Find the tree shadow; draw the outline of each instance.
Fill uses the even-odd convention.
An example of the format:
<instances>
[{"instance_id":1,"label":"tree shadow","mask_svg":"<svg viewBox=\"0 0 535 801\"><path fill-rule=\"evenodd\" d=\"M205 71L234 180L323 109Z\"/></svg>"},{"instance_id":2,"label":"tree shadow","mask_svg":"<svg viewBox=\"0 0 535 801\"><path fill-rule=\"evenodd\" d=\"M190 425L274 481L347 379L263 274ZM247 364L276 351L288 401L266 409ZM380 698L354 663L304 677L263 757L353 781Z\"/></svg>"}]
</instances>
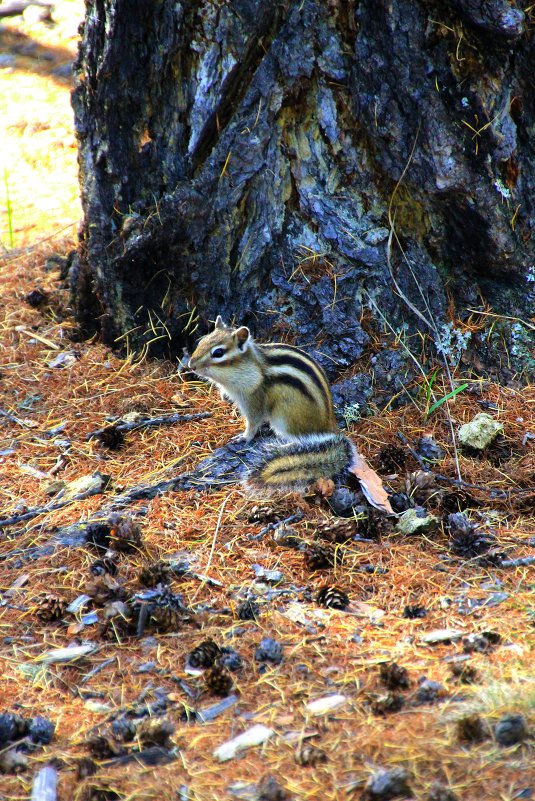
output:
<instances>
[{"instance_id":1,"label":"tree shadow","mask_svg":"<svg viewBox=\"0 0 535 801\"><path fill-rule=\"evenodd\" d=\"M65 47L41 44L23 32L7 28L0 28L0 76L3 69L10 69L20 72L29 72L45 76L64 86L72 84L72 67L74 56L70 50Z\"/></svg>"}]
</instances>

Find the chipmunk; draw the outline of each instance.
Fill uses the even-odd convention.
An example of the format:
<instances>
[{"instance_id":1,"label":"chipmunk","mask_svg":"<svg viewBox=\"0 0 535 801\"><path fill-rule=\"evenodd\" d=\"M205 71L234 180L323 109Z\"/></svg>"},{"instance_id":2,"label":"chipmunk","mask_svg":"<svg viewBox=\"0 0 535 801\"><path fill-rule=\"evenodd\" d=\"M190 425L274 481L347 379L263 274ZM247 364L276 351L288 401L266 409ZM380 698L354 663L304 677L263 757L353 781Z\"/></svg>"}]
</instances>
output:
<instances>
[{"instance_id":1,"label":"chipmunk","mask_svg":"<svg viewBox=\"0 0 535 801\"><path fill-rule=\"evenodd\" d=\"M259 344L254 341L247 327L231 328L218 315L214 331L201 338L189 361L189 369L217 384L223 398L233 400L246 422L244 437L247 442L252 441L263 422L268 422L280 441L261 447L256 451L245 481L249 486L272 490L301 491L319 478L337 476L354 466L357 452L352 442L340 432L335 417L330 386L323 368L300 348L284 344Z\"/></svg>"}]
</instances>

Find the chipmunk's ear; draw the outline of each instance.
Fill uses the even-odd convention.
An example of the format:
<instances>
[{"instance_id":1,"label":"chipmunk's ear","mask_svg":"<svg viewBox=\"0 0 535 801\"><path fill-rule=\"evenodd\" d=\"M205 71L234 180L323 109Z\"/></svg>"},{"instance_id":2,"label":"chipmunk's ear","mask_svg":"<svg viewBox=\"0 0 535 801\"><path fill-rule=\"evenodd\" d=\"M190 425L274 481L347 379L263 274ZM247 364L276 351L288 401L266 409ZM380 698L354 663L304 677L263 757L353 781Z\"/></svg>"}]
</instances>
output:
<instances>
[{"instance_id":1,"label":"chipmunk's ear","mask_svg":"<svg viewBox=\"0 0 535 801\"><path fill-rule=\"evenodd\" d=\"M215 329L220 330L220 329L224 329L227 327L223 321L221 316L219 315L218 315L215 322Z\"/></svg>"},{"instance_id":2,"label":"chipmunk's ear","mask_svg":"<svg viewBox=\"0 0 535 801\"><path fill-rule=\"evenodd\" d=\"M244 326L237 329L234 334L238 347L241 351L245 350L250 339L250 330Z\"/></svg>"}]
</instances>

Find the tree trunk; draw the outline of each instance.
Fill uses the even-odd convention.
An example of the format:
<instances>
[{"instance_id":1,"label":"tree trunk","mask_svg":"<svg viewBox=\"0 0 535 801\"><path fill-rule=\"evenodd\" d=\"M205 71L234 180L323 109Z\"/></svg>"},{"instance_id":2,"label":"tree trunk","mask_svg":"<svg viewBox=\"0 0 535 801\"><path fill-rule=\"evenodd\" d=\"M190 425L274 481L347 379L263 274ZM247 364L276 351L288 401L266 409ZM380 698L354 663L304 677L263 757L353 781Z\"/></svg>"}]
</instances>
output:
<instances>
[{"instance_id":1,"label":"tree trunk","mask_svg":"<svg viewBox=\"0 0 535 801\"><path fill-rule=\"evenodd\" d=\"M79 255L71 274L76 314L87 335L99 330L105 342L175 356L218 315L250 325L261 338L288 338L314 350L332 375L370 357L377 332L407 339L416 328L452 362L461 358L477 368L509 375L535 366L531 357L535 279L533 127L535 120L533 19L503 0L147 0L88 0L73 95L84 215ZM400 382L405 349L385 348L373 357L378 385ZM491 317L489 312L523 320Z\"/></svg>"}]
</instances>

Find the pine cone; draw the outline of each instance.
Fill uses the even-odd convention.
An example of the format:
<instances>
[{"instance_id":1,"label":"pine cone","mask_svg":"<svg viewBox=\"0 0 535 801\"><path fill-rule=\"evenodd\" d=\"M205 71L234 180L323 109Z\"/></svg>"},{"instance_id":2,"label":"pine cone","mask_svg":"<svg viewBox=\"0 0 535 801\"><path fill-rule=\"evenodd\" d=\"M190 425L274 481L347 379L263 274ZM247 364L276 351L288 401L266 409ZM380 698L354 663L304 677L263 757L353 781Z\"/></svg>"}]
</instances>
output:
<instances>
[{"instance_id":1,"label":"pine cone","mask_svg":"<svg viewBox=\"0 0 535 801\"><path fill-rule=\"evenodd\" d=\"M492 532L485 532L481 530L475 525L462 513L449 514L446 520L446 528L450 537L450 547L453 552L465 558L473 558L487 552L496 543L495 538Z\"/></svg>"},{"instance_id":2,"label":"pine cone","mask_svg":"<svg viewBox=\"0 0 535 801\"><path fill-rule=\"evenodd\" d=\"M311 571L332 568L336 562L341 563L343 559L343 552L340 548L336 549L329 545L323 545L319 543L310 543L303 553L304 561L306 568Z\"/></svg>"},{"instance_id":3,"label":"pine cone","mask_svg":"<svg viewBox=\"0 0 535 801\"><path fill-rule=\"evenodd\" d=\"M218 696L225 697L229 695L233 688L233 681L231 676L226 670L216 663L213 667L206 671L204 675L204 679L206 688L210 694Z\"/></svg>"},{"instance_id":4,"label":"pine cone","mask_svg":"<svg viewBox=\"0 0 535 801\"><path fill-rule=\"evenodd\" d=\"M134 550L140 550L142 546L142 533L140 525L134 519L128 515L124 516L118 513L115 513L109 516L110 534L110 542L117 551L126 552Z\"/></svg>"},{"instance_id":5,"label":"pine cone","mask_svg":"<svg viewBox=\"0 0 535 801\"><path fill-rule=\"evenodd\" d=\"M211 639L207 639L202 642L190 652L187 658L187 662L190 667L200 669L213 667L214 663L221 653L220 647Z\"/></svg>"},{"instance_id":6,"label":"pine cone","mask_svg":"<svg viewBox=\"0 0 535 801\"><path fill-rule=\"evenodd\" d=\"M247 521L252 524L264 524L277 522L280 518L280 516L271 505L254 505L247 516Z\"/></svg>"},{"instance_id":7,"label":"pine cone","mask_svg":"<svg viewBox=\"0 0 535 801\"><path fill-rule=\"evenodd\" d=\"M125 437L123 433L116 424L112 424L103 428L100 432L95 435L95 438L103 445L107 447L111 450L115 450L124 444Z\"/></svg>"},{"instance_id":8,"label":"pine cone","mask_svg":"<svg viewBox=\"0 0 535 801\"><path fill-rule=\"evenodd\" d=\"M380 678L385 687L390 690L401 689L407 689L410 685L409 675L407 669L394 662L390 663L383 663L380 667Z\"/></svg>"},{"instance_id":9,"label":"pine cone","mask_svg":"<svg viewBox=\"0 0 535 801\"><path fill-rule=\"evenodd\" d=\"M305 766L314 766L327 761L327 755L322 749L315 745L308 743L301 743L297 748L294 755L295 761L298 765Z\"/></svg>"},{"instance_id":10,"label":"pine cone","mask_svg":"<svg viewBox=\"0 0 535 801\"><path fill-rule=\"evenodd\" d=\"M260 612L260 608L259 604L252 600L245 600L239 604L236 608L236 616L241 620L257 620L259 616Z\"/></svg>"},{"instance_id":11,"label":"pine cone","mask_svg":"<svg viewBox=\"0 0 535 801\"><path fill-rule=\"evenodd\" d=\"M125 596L125 591L120 581L115 578L109 573L96 576L93 580L88 582L85 588L85 593L91 597L95 605L101 606L111 601L122 600Z\"/></svg>"},{"instance_id":12,"label":"pine cone","mask_svg":"<svg viewBox=\"0 0 535 801\"><path fill-rule=\"evenodd\" d=\"M394 713L400 710L404 704L404 697L398 693L390 692L382 694L373 696L371 702L371 707L374 714L379 715L385 715L389 713Z\"/></svg>"},{"instance_id":13,"label":"pine cone","mask_svg":"<svg viewBox=\"0 0 535 801\"><path fill-rule=\"evenodd\" d=\"M177 631L181 630L185 622L189 622L194 618L193 614L183 603L181 596L173 594L168 588L164 588L160 594L149 604L149 613L150 625L161 631Z\"/></svg>"},{"instance_id":14,"label":"pine cone","mask_svg":"<svg viewBox=\"0 0 535 801\"><path fill-rule=\"evenodd\" d=\"M326 585L319 590L316 597L317 603L328 608L344 610L349 606L350 601L348 595L338 587Z\"/></svg>"},{"instance_id":15,"label":"pine cone","mask_svg":"<svg viewBox=\"0 0 535 801\"><path fill-rule=\"evenodd\" d=\"M353 538L357 533L357 526L354 520L342 518L334 518L329 520L321 521L315 524L315 528L314 532L317 537L330 543L344 543Z\"/></svg>"},{"instance_id":16,"label":"pine cone","mask_svg":"<svg viewBox=\"0 0 535 801\"><path fill-rule=\"evenodd\" d=\"M53 593L41 592L35 599L36 609L35 614L43 623L57 622L63 619L68 603L65 599Z\"/></svg>"},{"instance_id":17,"label":"pine cone","mask_svg":"<svg viewBox=\"0 0 535 801\"><path fill-rule=\"evenodd\" d=\"M105 555L103 558L95 560L92 562L89 568L90 573L94 576L101 576L108 573L111 576L116 576L117 572L118 572L117 559L116 555Z\"/></svg>"},{"instance_id":18,"label":"pine cone","mask_svg":"<svg viewBox=\"0 0 535 801\"><path fill-rule=\"evenodd\" d=\"M406 459L406 451L403 449L393 444L387 444L379 451L379 463L380 471L384 473L396 473L404 470Z\"/></svg>"},{"instance_id":19,"label":"pine cone","mask_svg":"<svg viewBox=\"0 0 535 801\"><path fill-rule=\"evenodd\" d=\"M175 730L175 725L171 720L165 717L154 717L145 719L137 726L136 735L145 746L150 746L157 745L165 748L170 746L169 740Z\"/></svg>"},{"instance_id":20,"label":"pine cone","mask_svg":"<svg viewBox=\"0 0 535 801\"><path fill-rule=\"evenodd\" d=\"M406 479L406 492L416 504L423 505L433 497L438 501L442 497L443 490L437 485L435 475L428 471L419 470L410 474Z\"/></svg>"},{"instance_id":21,"label":"pine cone","mask_svg":"<svg viewBox=\"0 0 535 801\"><path fill-rule=\"evenodd\" d=\"M148 587L155 587L159 584L165 585L169 584L173 573L172 569L169 563L163 560L158 560L147 565L143 568L139 576L139 580L142 585Z\"/></svg>"},{"instance_id":22,"label":"pine cone","mask_svg":"<svg viewBox=\"0 0 535 801\"><path fill-rule=\"evenodd\" d=\"M122 638L132 636L136 633L135 621L133 619L131 609L123 601L115 601L108 604L104 607L104 619L98 629L98 635L103 639L117 642L121 642Z\"/></svg>"},{"instance_id":23,"label":"pine cone","mask_svg":"<svg viewBox=\"0 0 535 801\"><path fill-rule=\"evenodd\" d=\"M126 753L126 749L124 745L118 741L109 730L93 732L86 740L86 744L92 756L98 760L102 760L120 756Z\"/></svg>"}]
</instances>

